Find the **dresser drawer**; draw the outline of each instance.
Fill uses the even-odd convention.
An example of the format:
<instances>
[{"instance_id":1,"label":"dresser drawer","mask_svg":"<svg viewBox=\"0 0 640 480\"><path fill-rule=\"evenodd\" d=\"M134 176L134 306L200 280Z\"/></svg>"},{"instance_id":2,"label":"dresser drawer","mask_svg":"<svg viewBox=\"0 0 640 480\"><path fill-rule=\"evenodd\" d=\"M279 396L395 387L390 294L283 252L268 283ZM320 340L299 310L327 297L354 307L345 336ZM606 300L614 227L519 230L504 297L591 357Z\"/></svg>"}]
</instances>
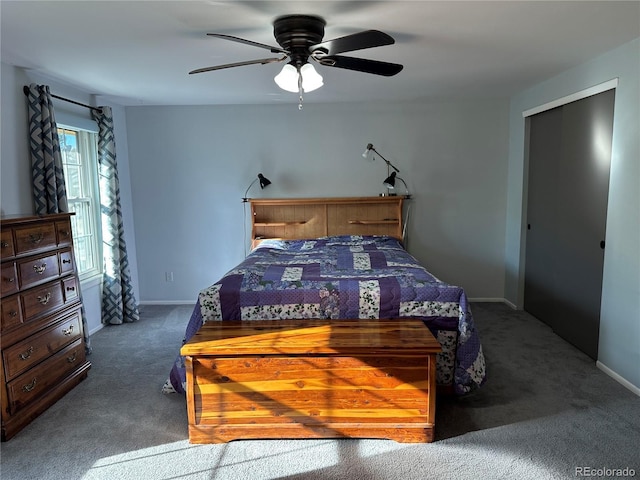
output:
<instances>
[{"instance_id":1,"label":"dresser drawer","mask_svg":"<svg viewBox=\"0 0 640 480\"><path fill-rule=\"evenodd\" d=\"M14 248L13 238L13 234L11 229L3 229L0 234L0 255L2 259L13 257L15 253Z\"/></svg>"},{"instance_id":2,"label":"dresser drawer","mask_svg":"<svg viewBox=\"0 0 640 480\"><path fill-rule=\"evenodd\" d=\"M33 257L17 262L17 266L20 273L21 288L24 289L36 284L58 277L60 273L57 252L46 256Z\"/></svg>"},{"instance_id":3,"label":"dresser drawer","mask_svg":"<svg viewBox=\"0 0 640 480\"><path fill-rule=\"evenodd\" d=\"M54 223L52 222L30 227L14 228L15 240L15 253L19 254L45 248L55 247L57 242L56 239L56 233Z\"/></svg>"},{"instance_id":4,"label":"dresser drawer","mask_svg":"<svg viewBox=\"0 0 640 480\"><path fill-rule=\"evenodd\" d=\"M80 338L81 332L79 311L76 311L72 316L68 317L61 322L42 331L16 344L2 352L6 378L10 380L58 351L65 346Z\"/></svg>"},{"instance_id":5,"label":"dresser drawer","mask_svg":"<svg viewBox=\"0 0 640 480\"><path fill-rule=\"evenodd\" d=\"M4 331L21 324L22 322L22 315L20 298L19 294L14 296L3 298L1 305L1 330Z\"/></svg>"},{"instance_id":6,"label":"dresser drawer","mask_svg":"<svg viewBox=\"0 0 640 480\"><path fill-rule=\"evenodd\" d=\"M7 384L9 410L12 415L30 403L40 398L63 379L85 363L86 359L82 338L78 340L36 366L24 373Z\"/></svg>"},{"instance_id":7,"label":"dresser drawer","mask_svg":"<svg viewBox=\"0 0 640 480\"><path fill-rule=\"evenodd\" d=\"M62 275L73 272L75 268L74 267L74 259L72 249L62 250L59 253L59 266L60 274Z\"/></svg>"},{"instance_id":8,"label":"dresser drawer","mask_svg":"<svg viewBox=\"0 0 640 480\"><path fill-rule=\"evenodd\" d=\"M77 284L77 277L69 277L64 279L63 280L63 288L64 300L65 304L69 303L76 300L79 296L79 290Z\"/></svg>"},{"instance_id":9,"label":"dresser drawer","mask_svg":"<svg viewBox=\"0 0 640 480\"><path fill-rule=\"evenodd\" d=\"M22 295L23 313L26 321L45 313L51 313L61 308L64 304L64 299L62 289L62 282L58 280L30 290Z\"/></svg>"},{"instance_id":10,"label":"dresser drawer","mask_svg":"<svg viewBox=\"0 0 640 480\"><path fill-rule=\"evenodd\" d=\"M72 237L71 222L67 220L63 221L56 221L55 226L57 238L57 242L58 246L72 245Z\"/></svg>"},{"instance_id":11,"label":"dresser drawer","mask_svg":"<svg viewBox=\"0 0 640 480\"><path fill-rule=\"evenodd\" d=\"M11 294L17 292L19 287L18 283L18 279L16 273L16 266L15 262L7 262L2 265L1 271L0 286L2 296L10 295Z\"/></svg>"}]
</instances>

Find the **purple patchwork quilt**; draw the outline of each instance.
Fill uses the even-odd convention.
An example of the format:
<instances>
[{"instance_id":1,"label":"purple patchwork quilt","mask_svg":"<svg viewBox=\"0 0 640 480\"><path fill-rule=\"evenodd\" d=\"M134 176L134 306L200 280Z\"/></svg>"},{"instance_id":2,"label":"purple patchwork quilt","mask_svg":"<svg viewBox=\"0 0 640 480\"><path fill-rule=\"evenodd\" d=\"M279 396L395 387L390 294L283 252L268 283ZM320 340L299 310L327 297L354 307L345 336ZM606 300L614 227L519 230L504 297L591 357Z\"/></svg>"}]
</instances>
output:
<instances>
[{"instance_id":1,"label":"purple patchwork quilt","mask_svg":"<svg viewBox=\"0 0 640 480\"><path fill-rule=\"evenodd\" d=\"M462 288L445 283L434 277L411 256L395 238L384 236L336 236L309 240L265 240L241 263L213 285L201 291L185 333L185 343L205 321L275 319L374 319L408 317L423 319L443 348L437 359L437 384L453 385L456 393L466 394L481 386L485 380L485 363L482 349L466 296ZM184 392L185 376L184 359L179 355L163 388L163 393Z\"/></svg>"}]
</instances>

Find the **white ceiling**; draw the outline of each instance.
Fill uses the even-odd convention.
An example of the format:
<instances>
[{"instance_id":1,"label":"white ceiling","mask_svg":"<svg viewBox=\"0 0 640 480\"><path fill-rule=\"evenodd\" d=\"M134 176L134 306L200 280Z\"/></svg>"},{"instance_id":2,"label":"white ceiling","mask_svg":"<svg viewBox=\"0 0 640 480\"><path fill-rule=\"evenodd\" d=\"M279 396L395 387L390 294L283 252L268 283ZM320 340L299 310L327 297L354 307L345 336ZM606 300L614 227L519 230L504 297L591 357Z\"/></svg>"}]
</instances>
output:
<instances>
[{"instance_id":1,"label":"white ceiling","mask_svg":"<svg viewBox=\"0 0 640 480\"><path fill-rule=\"evenodd\" d=\"M32 70L40 75L110 99L124 105L176 105L297 103L297 94L281 91L272 80L284 64L252 65L188 76L189 71L200 67L270 57L268 50L206 36L207 32L228 34L275 46L271 22L282 14L316 14L326 19L325 41L367 29L382 30L395 38L396 44L345 54L353 56L404 64L404 70L391 78L334 68L317 66L326 84L319 90L305 94L305 103L491 96L508 96L640 36L640 2L586 1L337 1L46 1L0 1L2 62Z\"/></svg>"}]
</instances>

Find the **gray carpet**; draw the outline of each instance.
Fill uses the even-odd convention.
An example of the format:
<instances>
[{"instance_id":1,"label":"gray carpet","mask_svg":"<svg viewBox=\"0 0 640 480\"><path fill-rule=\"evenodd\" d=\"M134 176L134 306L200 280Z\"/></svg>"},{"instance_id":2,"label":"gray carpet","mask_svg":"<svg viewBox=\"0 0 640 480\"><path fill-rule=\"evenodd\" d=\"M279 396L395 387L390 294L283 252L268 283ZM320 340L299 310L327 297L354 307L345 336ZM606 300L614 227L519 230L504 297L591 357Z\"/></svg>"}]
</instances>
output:
<instances>
[{"instance_id":1,"label":"gray carpet","mask_svg":"<svg viewBox=\"0 0 640 480\"><path fill-rule=\"evenodd\" d=\"M560 338L533 317L500 304L476 303L472 308L484 347L490 379L480 391L463 399L438 398L435 442L431 444L403 444L380 440L268 440L236 441L220 445L189 445L184 396L159 393L178 350L192 307L143 306L140 322L104 328L92 337L93 354L88 378L16 436L0 446L1 480L50 479L163 479L306 479L392 480L429 479L540 479L587 478L579 473L609 473L596 478L613 478L617 472L597 469L633 469L640 479L640 399L596 368L593 361Z\"/></svg>"}]
</instances>

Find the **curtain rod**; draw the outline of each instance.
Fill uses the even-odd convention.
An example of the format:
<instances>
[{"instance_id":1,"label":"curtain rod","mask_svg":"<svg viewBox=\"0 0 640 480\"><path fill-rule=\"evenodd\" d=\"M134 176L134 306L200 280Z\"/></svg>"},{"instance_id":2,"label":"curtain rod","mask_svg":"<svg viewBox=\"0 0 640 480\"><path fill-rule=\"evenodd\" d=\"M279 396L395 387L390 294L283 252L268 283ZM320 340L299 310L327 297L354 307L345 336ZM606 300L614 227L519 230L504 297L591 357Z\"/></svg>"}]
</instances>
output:
<instances>
[{"instance_id":1,"label":"curtain rod","mask_svg":"<svg viewBox=\"0 0 640 480\"><path fill-rule=\"evenodd\" d=\"M63 101L87 108L91 110L100 111L101 113L102 109L101 108L92 106L85 104L63 97L57 95L51 94L52 97ZM29 92L29 87L25 85L23 89L24 94L28 96Z\"/></svg>"}]
</instances>

